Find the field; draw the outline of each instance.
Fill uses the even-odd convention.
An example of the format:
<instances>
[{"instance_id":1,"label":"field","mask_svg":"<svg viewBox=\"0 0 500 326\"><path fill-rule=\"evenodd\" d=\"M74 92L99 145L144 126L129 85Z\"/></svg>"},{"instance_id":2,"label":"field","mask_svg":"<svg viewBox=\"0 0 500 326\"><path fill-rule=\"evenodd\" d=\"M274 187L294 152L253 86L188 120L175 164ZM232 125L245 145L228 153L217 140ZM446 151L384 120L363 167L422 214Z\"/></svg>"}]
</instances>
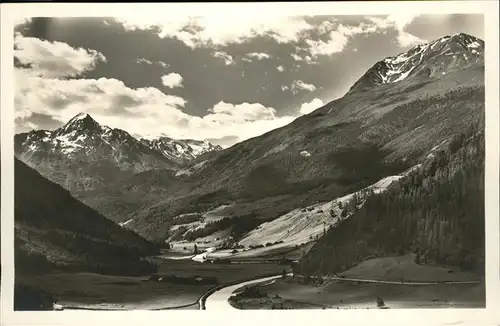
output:
<instances>
[{"instance_id":1,"label":"field","mask_svg":"<svg viewBox=\"0 0 500 326\"><path fill-rule=\"evenodd\" d=\"M177 284L171 281L164 281L158 282L150 280L148 276L140 277L122 277L110 276L88 273L57 273L31 277L23 277L17 278L20 282L40 288L53 294L57 297L58 303L66 307L97 309L164 309L182 306L190 306L184 308L198 309L197 301L201 295L217 284ZM177 277L187 278L198 277L216 277L219 284L272 274L278 274L283 270L283 266L276 264L253 263L247 264L222 264L198 263L191 260L176 260L156 259L159 266L158 275L165 276L173 275Z\"/></svg>"},{"instance_id":2,"label":"field","mask_svg":"<svg viewBox=\"0 0 500 326\"><path fill-rule=\"evenodd\" d=\"M173 261L169 260L161 264L160 264L158 273L161 275L173 275L188 277L192 276L215 277L219 280L219 283L224 283L237 281L269 274L278 274L282 272L284 266L281 266L277 264L265 263L231 264L222 264L200 263L189 260L177 260Z\"/></svg>"},{"instance_id":3,"label":"field","mask_svg":"<svg viewBox=\"0 0 500 326\"><path fill-rule=\"evenodd\" d=\"M158 309L186 305L195 303L200 295L211 286L207 285L201 286L188 286L162 282L148 281L148 277L120 277L86 273L62 274L52 274L20 279L23 283L40 288L55 295L59 303L65 307L73 307L93 309Z\"/></svg>"},{"instance_id":4,"label":"field","mask_svg":"<svg viewBox=\"0 0 500 326\"><path fill-rule=\"evenodd\" d=\"M308 285L293 282L287 279L285 280L278 280L267 286L261 288L267 294L269 298L247 299L239 299L234 306L241 309L270 309L273 297L277 295L283 300L284 308L293 309L315 308L320 309L324 307L332 309L337 308L377 308L376 303L377 296L381 296L389 308L485 308L484 285L457 284L421 285L398 285L369 283L361 284L354 282L339 281L322 286Z\"/></svg>"},{"instance_id":5,"label":"field","mask_svg":"<svg viewBox=\"0 0 500 326\"><path fill-rule=\"evenodd\" d=\"M380 295L388 308L445 308L449 307L464 308L480 308L485 306L485 288L484 281L478 284L438 284L416 285L373 283L323 278L319 282L312 281L306 282L302 276L279 279L257 286L261 297L249 298L238 296L231 299L231 304L240 309L271 309L273 302L283 304L283 309L328 308L377 308L376 299ZM414 264L413 255L370 259L341 274L345 278L394 282L407 281L411 282L480 281L482 280L473 274L442 266L420 265Z\"/></svg>"}]
</instances>

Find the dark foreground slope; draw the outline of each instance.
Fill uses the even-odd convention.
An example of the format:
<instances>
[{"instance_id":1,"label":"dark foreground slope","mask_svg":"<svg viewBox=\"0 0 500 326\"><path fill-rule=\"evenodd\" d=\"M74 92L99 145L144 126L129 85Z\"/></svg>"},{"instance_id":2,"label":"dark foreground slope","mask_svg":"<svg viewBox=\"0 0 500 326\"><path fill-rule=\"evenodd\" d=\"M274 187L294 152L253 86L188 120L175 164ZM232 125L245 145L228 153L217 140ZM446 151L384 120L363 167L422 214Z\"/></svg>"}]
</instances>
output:
<instances>
[{"instance_id":1,"label":"dark foreground slope","mask_svg":"<svg viewBox=\"0 0 500 326\"><path fill-rule=\"evenodd\" d=\"M317 275L338 273L344 271L369 258L400 255L415 252L417 264L442 264L459 266L463 269L484 275L485 250L484 175L484 125L473 126L454 137L449 143L446 149L436 152L419 168L392 187L385 193L370 196L364 205L349 218L327 232L299 263L296 270L307 275Z\"/></svg>"},{"instance_id":2,"label":"dark foreground slope","mask_svg":"<svg viewBox=\"0 0 500 326\"><path fill-rule=\"evenodd\" d=\"M38 173L20 161L15 158L15 263L16 275L35 274L58 270L67 271L90 271L104 274L133 275L150 273L154 271L154 266L140 260L142 256L153 254L157 252L158 248L133 232L122 228L72 197L69 192L58 185L44 178Z\"/></svg>"}]
</instances>

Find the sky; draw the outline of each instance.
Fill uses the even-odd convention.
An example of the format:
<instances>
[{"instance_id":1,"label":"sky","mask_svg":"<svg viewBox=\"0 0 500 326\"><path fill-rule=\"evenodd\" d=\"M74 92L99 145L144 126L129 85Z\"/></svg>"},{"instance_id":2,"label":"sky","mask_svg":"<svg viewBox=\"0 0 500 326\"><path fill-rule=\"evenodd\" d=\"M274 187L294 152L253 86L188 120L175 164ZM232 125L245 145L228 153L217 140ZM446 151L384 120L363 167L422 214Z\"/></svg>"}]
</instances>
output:
<instances>
[{"instance_id":1,"label":"sky","mask_svg":"<svg viewBox=\"0 0 500 326\"><path fill-rule=\"evenodd\" d=\"M335 99L344 95L352 84L379 60L404 52L416 45L448 35L463 32L484 39L483 15L419 15L415 14L376 16L280 16L263 13L257 17L238 15L229 17L221 14L201 17L175 16L162 12L157 17L136 15L130 17L76 18L30 18L18 23L14 29L15 100L15 119L16 133L38 129L56 129L80 112L89 113L98 123L125 130L135 137L167 137L206 140L226 147L285 125Z\"/></svg>"}]
</instances>

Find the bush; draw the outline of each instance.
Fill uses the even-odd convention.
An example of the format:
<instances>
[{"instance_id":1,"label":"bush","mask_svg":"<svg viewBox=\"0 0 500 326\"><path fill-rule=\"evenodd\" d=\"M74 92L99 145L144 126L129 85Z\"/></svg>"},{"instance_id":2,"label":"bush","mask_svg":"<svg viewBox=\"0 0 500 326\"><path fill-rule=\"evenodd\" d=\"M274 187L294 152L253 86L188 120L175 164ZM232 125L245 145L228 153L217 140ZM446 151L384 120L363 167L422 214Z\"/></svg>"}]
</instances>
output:
<instances>
[{"instance_id":1,"label":"bush","mask_svg":"<svg viewBox=\"0 0 500 326\"><path fill-rule=\"evenodd\" d=\"M217 284L219 283L217 278L216 277L208 276L198 276L182 277L174 275L171 275L167 276L163 276L162 278L162 282L167 282L175 284L189 285L210 284Z\"/></svg>"},{"instance_id":2,"label":"bush","mask_svg":"<svg viewBox=\"0 0 500 326\"><path fill-rule=\"evenodd\" d=\"M232 262L228 259L220 258L222 259L214 259L212 262L215 264L229 264Z\"/></svg>"},{"instance_id":3,"label":"bush","mask_svg":"<svg viewBox=\"0 0 500 326\"><path fill-rule=\"evenodd\" d=\"M268 294L264 292L261 292L257 286L248 286L250 287L245 287L244 290L236 295L235 294L236 297L247 298L263 298L268 297Z\"/></svg>"}]
</instances>

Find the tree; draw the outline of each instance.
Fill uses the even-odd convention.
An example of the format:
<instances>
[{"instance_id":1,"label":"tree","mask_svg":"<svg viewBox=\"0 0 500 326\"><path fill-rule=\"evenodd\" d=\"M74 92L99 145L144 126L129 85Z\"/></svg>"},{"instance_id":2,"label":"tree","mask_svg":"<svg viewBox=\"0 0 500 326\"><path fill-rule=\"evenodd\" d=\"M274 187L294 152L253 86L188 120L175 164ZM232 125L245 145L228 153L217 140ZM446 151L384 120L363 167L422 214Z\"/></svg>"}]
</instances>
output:
<instances>
[{"instance_id":1,"label":"tree","mask_svg":"<svg viewBox=\"0 0 500 326\"><path fill-rule=\"evenodd\" d=\"M376 302L377 300L377 307L379 307L380 308L385 306L385 304L382 298L378 296Z\"/></svg>"},{"instance_id":2,"label":"tree","mask_svg":"<svg viewBox=\"0 0 500 326\"><path fill-rule=\"evenodd\" d=\"M287 274L284 268L282 271L282 279L285 279Z\"/></svg>"},{"instance_id":3,"label":"tree","mask_svg":"<svg viewBox=\"0 0 500 326\"><path fill-rule=\"evenodd\" d=\"M416 256L415 257L415 262L416 264L420 264L420 260L421 256L420 250L418 247L415 251Z\"/></svg>"},{"instance_id":4,"label":"tree","mask_svg":"<svg viewBox=\"0 0 500 326\"><path fill-rule=\"evenodd\" d=\"M198 253L198 248L196 244L194 246L194 254L197 255Z\"/></svg>"}]
</instances>

